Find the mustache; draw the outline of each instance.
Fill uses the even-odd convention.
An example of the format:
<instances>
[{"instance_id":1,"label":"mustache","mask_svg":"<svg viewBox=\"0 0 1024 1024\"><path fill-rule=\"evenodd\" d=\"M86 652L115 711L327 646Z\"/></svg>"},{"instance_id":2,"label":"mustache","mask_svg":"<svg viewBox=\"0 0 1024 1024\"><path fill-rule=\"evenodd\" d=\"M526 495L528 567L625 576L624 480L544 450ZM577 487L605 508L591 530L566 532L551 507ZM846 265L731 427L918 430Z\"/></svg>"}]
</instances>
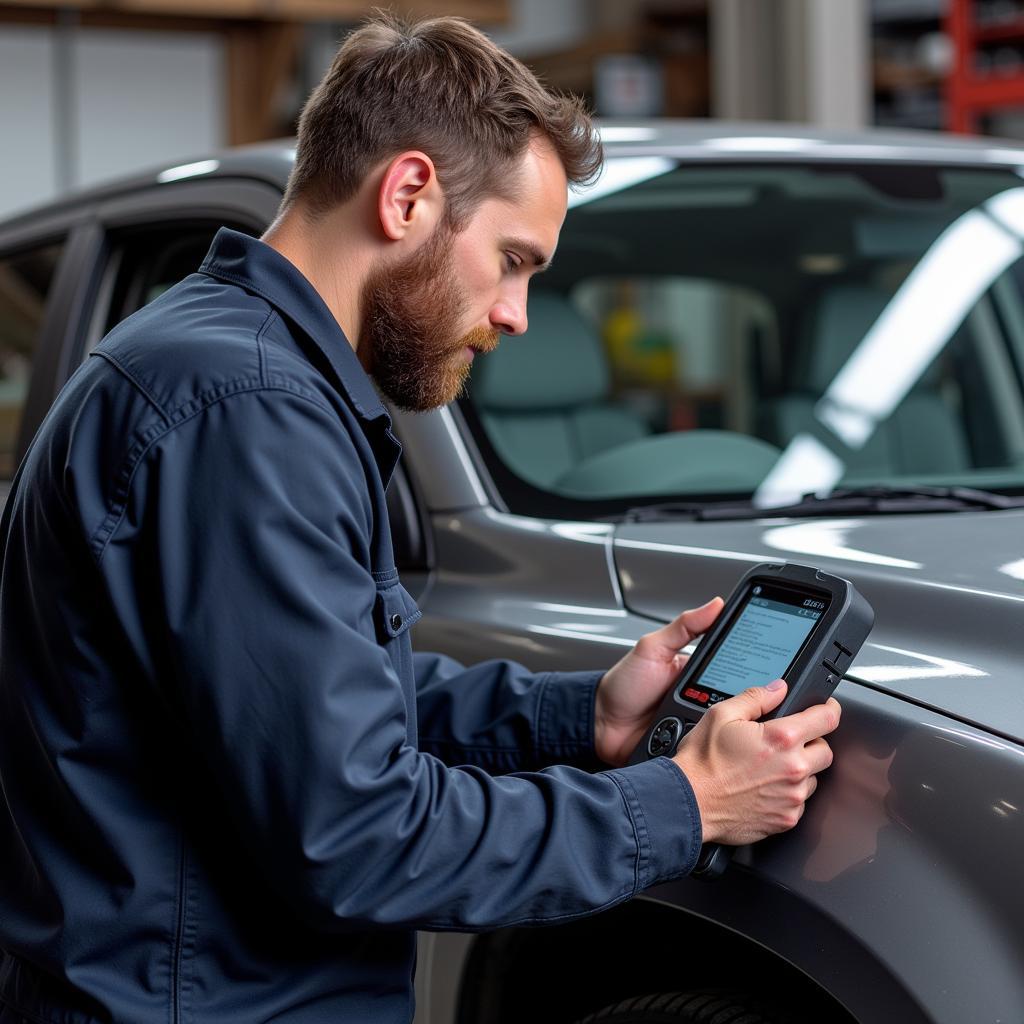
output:
<instances>
[{"instance_id":1,"label":"mustache","mask_svg":"<svg viewBox=\"0 0 1024 1024\"><path fill-rule=\"evenodd\" d=\"M500 339L500 332L494 329L478 327L468 332L460 341L460 348L467 346L483 352L491 352L498 346Z\"/></svg>"}]
</instances>

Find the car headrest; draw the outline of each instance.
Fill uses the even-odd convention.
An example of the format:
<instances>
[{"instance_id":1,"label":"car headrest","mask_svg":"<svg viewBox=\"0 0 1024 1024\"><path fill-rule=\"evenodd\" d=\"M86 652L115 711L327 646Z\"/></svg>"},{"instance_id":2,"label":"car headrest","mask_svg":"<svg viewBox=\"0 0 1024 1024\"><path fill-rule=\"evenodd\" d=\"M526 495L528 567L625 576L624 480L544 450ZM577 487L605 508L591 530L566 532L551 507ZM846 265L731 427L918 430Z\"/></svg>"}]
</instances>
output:
<instances>
[{"instance_id":1,"label":"car headrest","mask_svg":"<svg viewBox=\"0 0 1024 1024\"><path fill-rule=\"evenodd\" d=\"M856 284L842 284L825 291L819 298L810 316L810 336L811 342L808 384L811 389L823 391L828 387L888 303L890 295L882 289L868 285Z\"/></svg>"},{"instance_id":2,"label":"car headrest","mask_svg":"<svg viewBox=\"0 0 1024 1024\"><path fill-rule=\"evenodd\" d=\"M528 331L522 335L503 337L497 350L477 359L472 369L471 394L477 408L489 412L563 409L598 401L608 396L609 374L600 340L568 300L557 293L540 290L531 295L528 306Z\"/></svg>"}]
</instances>

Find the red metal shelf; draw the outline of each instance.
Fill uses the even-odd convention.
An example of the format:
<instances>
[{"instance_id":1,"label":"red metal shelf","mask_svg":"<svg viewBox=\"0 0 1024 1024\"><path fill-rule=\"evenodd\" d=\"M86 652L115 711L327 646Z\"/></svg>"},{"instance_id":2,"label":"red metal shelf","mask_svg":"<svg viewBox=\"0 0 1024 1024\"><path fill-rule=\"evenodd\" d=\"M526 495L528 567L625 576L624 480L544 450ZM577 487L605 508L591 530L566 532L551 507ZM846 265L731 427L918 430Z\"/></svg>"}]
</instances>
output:
<instances>
[{"instance_id":1,"label":"red metal shelf","mask_svg":"<svg viewBox=\"0 0 1024 1024\"><path fill-rule=\"evenodd\" d=\"M976 43L982 43L1004 41L1024 41L1024 15L1012 21L989 25L973 25L973 38Z\"/></svg>"},{"instance_id":2,"label":"red metal shelf","mask_svg":"<svg viewBox=\"0 0 1024 1024\"><path fill-rule=\"evenodd\" d=\"M950 131L966 133L977 131L978 119L990 111L1012 106L1024 106L1024 70L1010 74L980 74L975 70L979 43L1020 40L1024 44L1024 16L1006 24L982 26L976 25L974 0L947 0L948 6L945 27L953 45L953 64L946 81L947 126Z\"/></svg>"}]
</instances>

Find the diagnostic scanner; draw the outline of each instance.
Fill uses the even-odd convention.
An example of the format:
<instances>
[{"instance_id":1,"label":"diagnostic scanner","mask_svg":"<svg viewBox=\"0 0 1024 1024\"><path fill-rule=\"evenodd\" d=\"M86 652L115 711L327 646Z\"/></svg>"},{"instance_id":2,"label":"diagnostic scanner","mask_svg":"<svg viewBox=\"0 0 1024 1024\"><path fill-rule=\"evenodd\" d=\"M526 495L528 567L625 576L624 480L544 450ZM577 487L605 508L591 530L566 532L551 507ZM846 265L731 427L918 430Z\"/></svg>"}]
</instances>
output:
<instances>
[{"instance_id":1,"label":"diagnostic scanner","mask_svg":"<svg viewBox=\"0 0 1024 1024\"><path fill-rule=\"evenodd\" d=\"M697 724L709 708L751 686L761 686L782 677L789 685L783 703L761 721L798 712L828 700L874 625L874 610L849 581L808 566L789 563L762 563L752 568L737 585L711 629L705 633L653 719L654 723L628 762L632 765L657 756L672 756L685 734ZM707 879L719 877L730 861L733 847L705 843L692 876Z\"/></svg>"}]
</instances>

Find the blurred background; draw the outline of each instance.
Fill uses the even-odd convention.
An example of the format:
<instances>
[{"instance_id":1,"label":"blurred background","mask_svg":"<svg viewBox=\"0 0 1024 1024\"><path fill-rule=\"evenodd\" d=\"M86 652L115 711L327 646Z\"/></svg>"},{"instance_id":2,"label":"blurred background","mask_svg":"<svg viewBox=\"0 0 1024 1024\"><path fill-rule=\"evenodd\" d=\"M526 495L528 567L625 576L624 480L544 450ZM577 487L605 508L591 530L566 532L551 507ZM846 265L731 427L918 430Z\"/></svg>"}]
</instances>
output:
<instances>
[{"instance_id":1,"label":"blurred background","mask_svg":"<svg viewBox=\"0 0 1024 1024\"><path fill-rule=\"evenodd\" d=\"M407 15L460 14L472 20L557 87L585 94L600 115L799 121L839 129L876 125L910 129L946 129L1024 138L1024 0L406 0L392 6ZM57 5L45 0L4 0L0 10L0 215L122 173L236 144L290 135L305 97L324 71L345 31L367 14L373 4L359 0L74 0Z\"/></svg>"}]
</instances>

